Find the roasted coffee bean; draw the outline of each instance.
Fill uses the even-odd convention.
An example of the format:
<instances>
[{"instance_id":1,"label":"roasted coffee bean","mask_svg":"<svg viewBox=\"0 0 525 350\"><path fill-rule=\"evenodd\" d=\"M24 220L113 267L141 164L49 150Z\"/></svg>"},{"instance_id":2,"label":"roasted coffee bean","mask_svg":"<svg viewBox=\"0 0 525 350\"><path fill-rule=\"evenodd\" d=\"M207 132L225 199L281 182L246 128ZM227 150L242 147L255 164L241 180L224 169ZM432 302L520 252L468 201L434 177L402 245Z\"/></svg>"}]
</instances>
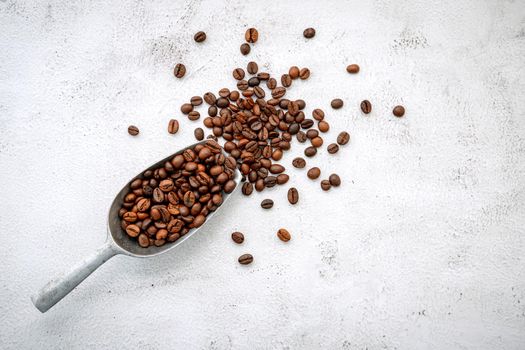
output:
<instances>
[{"instance_id":1,"label":"roasted coffee bean","mask_svg":"<svg viewBox=\"0 0 525 350\"><path fill-rule=\"evenodd\" d=\"M307 138L311 140L312 139L319 136L319 131L315 129L311 129L306 132L306 134Z\"/></svg>"},{"instance_id":2,"label":"roasted coffee bean","mask_svg":"<svg viewBox=\"0 0 525 350\"><path fill-rule=\"evenodd\" d=\"M325 133L329 131L329 124L325 121L323 120L318 123L318 128L321 132Z\"/></svg>"},{"instance_id":3,"label":"roasted coffee bean","mask_svg":"<svg viewBox=\"0 0 525 350\"><path fill-rule=\"evenodd\" d=\"M206 33L202 31L198 31L194 36L194 40L199 43L205 41L206 39Z\"/></svg>"},{"instance_id":4,"label":"roasted coffee bean","mask_svg":"<svg viewBox=\"0 0 525 350\"><path fill-rule=\"evenodd\" d=\"M138 237L138 242L141 247L146 248L149 246L149 239L147 235L142 233Z\"/></svg>"},{"instance_id":5,"label":"roasted coffee bean","mask_svg":"<svg viewBox=\"0 0 525 350\"><path fill-rule=\"evenodd\" d=\"M354 74L358 73L360 69L359 65L355 64L351 64L347 66L346 69L348 73Z\"/></svg>"},{"instance_id":6,"label":"roasted coffee bean","mask_svg":"<svg viewBox=\"0 0 525 350\"><path fill-rule=\"evenodd\" d=\"M264 182L264 186L268 188L274 187L277 181L276 177L274 176L268 176L263 180ZM257 182L256 184L256 190L257 188Z\"/></svg>"},{"instance_id":7,"label":"roasted coffee bean","mask_svg":"<svg viewBox=\"0 0 525 350\"><path fill-rule=\"evenodd\" d=\"M292 79L290 75L288 74L283 74L281 77L281 82L282 86L287 87L291 86L292 82Z\"/></svg>"},{"instance_id":8,"label":"roasted coffee bean","mask_svg":"<svg viewBox=\"0 0 525 350\"><path fill-rule=\"evenodd\" d=\"M303 158L299 157L297 157L292 161L292 165L296 168L298 168L300 169L305 167L306 166L306 162Z\"/></svg>"},{"instance_id":9,"label":"roasted coffee bean","mask_svg":"<svg viewBox=\"0 0 525 350\"><path fill-rule=\"evenodd\" d=\"M272 90L272 97L276 99L280 98L284 96L286 92L286 89L283 87L278 87Z\"/></svg>"},{"instance_id":10,"label":"roasted coffee bean","mask_svg":"<svg viewBox=\"0 0 525 350\"><path fill-rule=\"evenodd\" d=\"M344 101L338 98L331 100L331 107L335 109L339 109L339 108L343 107Z\"/></svg>"},{"instance_id":11,"label":"roasted coffee bean","mask_svg":"<svg viewBox=\"0 0 525 350\"><path fill-rule=\"evenodd\" d=\"M224 97L225 98L229 96L230 92L231 91L227 88L223 88L219 90L219 95L220 97Z\"/></svg>"},{"instance_id":12,"label":"roasted coffee bean","mask_svg":"<svg viewBox=\"0 0 525 350\"><path fill-rule=\"evenodd\" d=\"M185 75L186 71L186 68L184 64L180 63L177 63L174 69L174 73L175 77L180 78L181 78Z\"/></svg>"},{"instance_id":13,"label":"roasted coffee bean","mask_svg":"<svg viewBox=\"0 0 525 350\"><path fill-rule=\"evenodd\" d=\"M249 87L249 85L247 81L245 80L241 80L237 82L237 88L242 91L247 90ZM223 108L228 106L229 105L225 105L225 106L221 108Z\"/></svg>"},{"instance_id":14,"label":"roasted coffee bean","mask_svg":"<svg viewBox=\"0 0 525 350\"><path fill-rule=\"evenodd\" d=\"M131 224L127 226L125 230L127 234L131 237L135 238L136 237L140 234L141 229L136 225L135 224Z\"/></svg>"},{"instance_id":15,"label":"roasted coffee bean","mask_svg":"<svg viewBox=\"0 0 525 350\"><path fill-rule=\"evenodd\" d=\"M250 28L246 30L245 37L246 42L250 43L254 43L257 42L258 38L258 31L254 28Z\"/></svg>"},{"instance_id":16,"label":"roasted coffee bean","mask_svg":"<svg viewBox=\"0 0 525 350\"><path fill-rule=\"evenodd\" d=\"M244 240L244 235L240 232L233 232L231 235L232 240L236 243L238 244L242 244Z\"/></svg>"},{"instance_id":17,"label":"roasted coffee bean","mask_svg":"<svg viewBox=\"0 0 525 350\"><path fill-rule=\"evenodd\" d=\"M289 176L286 174L280 173L276 178L276 183L280 185L287 183L289 179Z\"/></svg>"},{"instance_id":18,"label":"roasted coffee bean","mask_svg":"<svg viewBox=\"0 0 525 350\"><path fill-rule=\"evenodd\" d=\"M338 152L339 148L339 146L335 143L330 143L332 144L328 145L327 150L329 154L334 154Z\"/></svg>"},{"instance_id":19,"label":"roasted coffee bean","mask_svg":"<svg viewBox=\"0 0 525 350\"><path fill-rule=\"evenodd\" d=\"M296 135L297 140L301 143L304 143L307 139L307 138L306 134L302 131L298 131Z\"/></svg>"},{"instance_id":20,"label":"roasted coffee bean","mask_svg":"<svg viewBox=\"0 0 525 350\"><path fill-rule=\"evenodd\" d=\"M313 28L307 28L303 31L303 35L304 37L309 39L314 37L316 33L315 29Z\"/></svg>"},{"instance_id":21,"label":"roasted coffee bean","mask_svg":"<svg viewBox=\"0 0 525 350\"><path fill-rule=\"evenodd\" d=\"M329 177L329 182L332 186L336 187L340 186L341 182L341 181L340 177L336 174L331 174Z\"/></svg>"},{"instance_id":22,"label":"roasted coffee bean","mask_svg":"<svg viewBox=\"0 0 525 350\"><path fill-rule=\"evenodd\" d=\"M322 180L320 184L322 189L325 191L328 191L331 187L331 185L329 181L327 180Z\"/></svg>"},{"instance_id":23,"label":"roasted coffee bean","mask_svg":"<svg viewBox=\"0 0 525 350\"><path fill-rule=\"evenodd\" d=\"M292 80L293 79L297 79L299 77L300 71L298 67L296 66L291 66L288 73Z\"/></svg>"},{"instance_id":24,"label":"roasted coffee bean","mask_svg":"<svg viewBox=\"0 0 525 350\"><path fill-rule=\"evenodd\" d=\"M316 147L310 146L306 148L305 148L304 152L305 156L310 157L312 157L316 155L317 151Z\"/></svg>"},{"instance_id":25,"label":"roasted coffee bean","mask_svg":"<svg viewBox=\"0 0 525 350\"><path fill-rule=\"evenodd\" d=\"M337 143L340 145L345 145L349 142L350 138L350 136L348 132L344 131L340 133L339 134L337 138Z\"/></svg>"},{"instance_id":26,"label":"roasted coffee bean","mask_svg":"<svg viewBox=\"0 0 525 350\"><path fill-rule=\"evenodd\" d=\"M194 106L198 106L202 104L203 102L203 101L202 97L198 96L194 96L190 99L190 103Z\"/></svg>"},{"instance_id":27,"label":"roasted coffee bean","mask_svg":"<svg viewBox=\"0 0 525 350\"><path fill-rule=\"evenodd\" d=\"M314 124L314 121L310 119L306 119L301 122L301 126L303 129L307 129L311 128Z\"/></svg>"},{"instance_id":28,"label":"roasted coffee bean","mask_svg":"<svg viewBox=\"0 0 525 350\"><path fill-rule=\"evenodd\" d=\"M295 204L298 202L299 198L299 194L296 188L292 187L288 190L288 192L287 197L290 204Z\"/></svg>"},{"instance_id":29,"label":"roasted coffee bean","mask_svg":"<svg viewBox=\"0 0 525 350\"><path fill-rule=\"evenodd\" d=\"M258 70L258 66L256 62L250 61L247 65L247 72L250 74L256 74Z\"/></svg>"},{"instance_id":30,"label":"roasted coffee bean","mask_svg":"<svg viewBox=\"0 0 525 350\"><path fill-rule=\"evenodd\" d=\"M282 241L284 242L288 242L291 238L291 236L287 229L281 228L280 228L277 233L278 238Z\"/></svg>"},{"instance_id":31,"label":"roasted coffee bean","mask_svg":"<svg viewBox=\"0 0 525 350\"><path fill-rule=\"evenodd\" d=\"M148 210L150 206L151 203L149 199L145 198L142 198L137 201L136 206L139 212L144 212Z\"/></svg>"},{"instance_id":32,"label":"roasted coffee bean","mask_svg":"<svg viewBox=\"0 0 525 350\"><path fill-rule=\"evenodd\" d=\"M200 117L200 113L198 111L192 110L194 111L189 112L188 117L188 119L194 121L199 119Z\"/></svg>"},{"instance_id":33,"label":"roasted coffee bean","mask_svg":"<svg viewBox=\"0 0 525 350\"><path fill-rule=\"evenodd\" d=\"M238 258L238 262L243 265L247 265L252 263L253 261L253 256L250 254L243 254Z\"/></svg>"},{"instance_id":34,"label":"roasted coffee bean","mask_svg":"<svg viewBox=\"0 0 525 350\"><path fill-rule=\"evenodd\" d=\"M272 90L276 88L277 86L277 82L275 78L270 78L268 79L266 84L268 89Z\"/></svg>"},{"instance_id":35,"label":"roasted coffee bean","mask_svg":"<svg viewBox=\"0 0 525 350\"><path fill-rule=\"evenodd\" d=\"M370 101L366 100L363 100L360 105L360 107L363 113L368 114L370 113L372 109L372 105L371 105Z\"/></svg>"},{"instance_id":36,"label":"roasted coffee bean","mask_svg":"<svg viewBox=\"0 0 525 350\"><path fill-rule=\"evenodd\" d=\"M250 45L246 43L242 43L240 47L240 51L242 55L248 55L250 53L251 49Z\"/></svg>"},{"instance_id":37,"label":"roasted coffee bean","mask_svg":"<svg viewBox=\"0 0 525 350\"><path fill-rule=\"evenodd\" d=\"M400 117L404 116L405 112L405 108L403 106L399 105L394 107L393 112L394 116L399 117Z\"/></svg>"},{"instance_id":38,"label":"roasted coffee bean","mask_svg":"<svg viewBox=\"0 0 525 350\"><path fill-rule=\"evenodd\" d=\"M216 103L219 108L223 108L228 107L229 103L228 99L223 97L219 97L221 98L217 99ZM245 83L247 84L246 81Z\"/></svg>"},{"instance_id":39,"label":"roasted coffee bean","mask_svg":"<svg viewBox=\"0 0 525 350\"><path fill-rule=\"evenodd\" d=\"M251 87L258 86L260 83L259 79L257 77L253 77L248 80L248 85Z\"/></svg>"},{"instance_id":40,"label":"roasted coffee bean","mask_svg":"<svg viewBox=\"0 0 525 350\"><path fill-rule=\"evenodd\" d=\"M313 167L309 169L307 173L308 178L312 179L312 180L316 179L320 176L321 172L321 170L317 167Z\"/></svg>"},{"instance_id":41,"label":"roasted coffee bean","mask_svg":"<svg viewBox=\"0 0 525 350\"><path fill-rule=\"evenodd\" d=\"M196 128L194 131L194 135L197 140L200 141L204 139L204 130L201 128Z\"/></svg>"},{"instance_id":42,"label":"roasted coffee bean","mask_svg":"<svg viewBox=\"0 0 525 350\"><path fill-rule=\"evenodd\" d=\"M235 80L240 80L244 79L245 75L245 73L243 69L241 68L238 68L234 69L232 74Z\"/></svg>"},{"instance_id":43,"label":"roasted coffee bean","mask_svg":"<svg viewBox=\"0 0 525 350\"><path fill-rule=\"evenodd\" d=\"M189 114L192 110L193 112L193 105L189 103L186 103L181 106L181 112L184 114Z\"/></svg>"},{"instance_id":44,"label":"roasted coffee bean","mask_svg":"<svg viewBox=\"0 0 525 350\"><path fill-rule=\"evenodd\" d=\"M131 223L137 221L138 218L136 213L134 212L128 211L130 212L126 212L123 216L123 220L124 220L129 223Z\"/></svg>"},{"instance_id":45,"label":"roasted coffee bean","mask_svg":"<svg viewBox=\"0 0 525 350\"><path fill-rule=\"evenodd\" d=\"M251 195L253 191L253 185L251 183L247 182L245 182L242 187L242 193L247 196Z\"/></svg>"},{"instance_id":46,"label":"roasted coffee bean","mask_svg":"<svg viewBox=\"0 0 525 350\"><path fill-rule=\"evenodd\" d=\"M323 143L323 139L320 137L314 137L311 141L312 146L317 148L321 147Z\"/></svg>"},{"instance_id":47,"label":"roasted coffee bean","mask_svg":"<svg viewBox=\"0 0 525 350\"><path fill-rule=\"evenodd\" d=\"M214 105L216 102L216 96L211 92L206 92L203 97L205 102L209 104L210 105Z\"/></svg>"},{"instance_id":48,"label":"roasted coffee bean","mask_svg":"<svg viewBox=\"0 0 525 350\"><path fill-rule=\"evenodd\" d=\"M133 136L135 136L139 134L139 129L135 126L134 125L130 125L128 128L128 133Z\"/></svg>"},{"instance_id":49,"label":"roasted coffee bean","mask_svg":"<svg viewBox=\"0 0 525 350\"><path fill-rule=\"evenodd\" d=\"M273 200L269 199L264 199L261 203L261 207L264 209L268 209L272 208L274 203Z\"/></svg>"},{"instance_id":50,"label":"roasted coffee bean","mask_svg":"<svg viewBox=\"0 0 525 350\"><path fill-rule=\"evenodd\" d=\"M168 131L170 134L174 134L178 132L179 128L179 122L175 119L171 119L169 122L168 127Z\"/></svg>"},{"instance_id":51,"label":"roasted coffee bean","mask_svg":"<svg viewBox=\"0 0 525 350\"><path fill-rule=\"evenodd\" d=\"M313 118L318 121L322 121L324 119L325 115L325 113L320 109L314 109L312 113Z\"/></svg>"},{"instance_id":52,"label":"roasted coffee bean","mask_svg":"<svg viewBox=\"0 0 525 350\"><path fill-rule=\"evenodd\" d=\"M279 164L272 164L269 170L272 174L278 174L284 172L285 170L284 166L283 166Z\"/></svg>"},{"instance_id":53,"label":"roasted coffee bean","mask_svg":"<svg viewBox=\"0 0 525 350\"><path fill-rule=\"evenodd\" d=\"M301 80L304 80L309 78L310 76L310 70L307 68L303 68L300 70L300 74L299 76Z\"/></svg>"}]
</instances>

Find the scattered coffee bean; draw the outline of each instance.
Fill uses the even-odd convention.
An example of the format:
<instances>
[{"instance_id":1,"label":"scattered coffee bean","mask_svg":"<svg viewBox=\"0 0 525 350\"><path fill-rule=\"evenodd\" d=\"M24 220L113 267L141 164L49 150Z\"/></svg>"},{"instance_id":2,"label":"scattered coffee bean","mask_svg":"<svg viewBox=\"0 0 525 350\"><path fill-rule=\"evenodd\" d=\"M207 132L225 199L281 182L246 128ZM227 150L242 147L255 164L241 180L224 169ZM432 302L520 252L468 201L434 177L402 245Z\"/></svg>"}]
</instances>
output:
<instances>
[{"instance_id":1,"label":"scattered coffee bean","mask_svg":"<svg viewBox=\"0 0 525 350\"><path fill-rule=\"evenodd\" d=\"M137 225L131 224L127 226L125 230L127 234L131 237L135 238L136 237L140 234L140 230L142 230Z\"/></svg>"},{"instance_id":2,"label":"scattered coffee bean","mask_svg":"<svg viewBox=\"0 0 525 350\"><path fill-rule=\"evenodd\" d=\"M321 170L317 167L313 167L309 169L307 173L308 178L312 179L312 180L316 179L320 176L321 172Z\"/></svg>"},{"instance_id":3,"label":"scattered coffee bean","mask_svg":"<svg viewBox=\"0 0 525 350\"><path fill-rule=\"evenodd\" d=\"M138 127L134 126L135 125L132 125L128 126L128 133L133 136L135 136L139 134L139 130Z\"/></svg>"},{"instance_id":4,"label":"scattered coffee bean","mask_svg":"<svg viewBox=\"0 0 525 350\"><path fill-rule=\"evenodd\" d=\"M305 167L306 166L306 162L303 158L299 157L297 157L292 161L292 165L296 168L298 168L300 169Z\"/></svg>"},{"instance_id":5,"label":"scattered coffee bean","mask_svg":"<svg viewBox=\"0 0 525 350\"><path fill-rule=\"evenodd\" d=\"M194 40L199 43L204 41L206 40L206 36L205 32L201 31L198 31L194 36Z\"/></svg>"},{"instance_id":6,"label":"scattered coffee bean","mask_svg":"<svg viewBox=\"0 0 525 350\"><path fill-rule=\"evenodd\" d=\"M296 135L296 137L298 141L298 142L303 143L307 140L307 138L306 134L302 131L298 131Z\"/></svg>"},{"instance_id":7,"label":"scattered coffee bean","mask_svg":"<svg viewBox=\"0 0 525 350\"><path fill-rule=\"evenodd\" d=\"M315 36L316 32L314 28L308 28L303 31L303 36L306 38L313 38Z\"/></svg>"},{"instance_id":8,"label":"scattered coffee bean","mask_svg":"<svg viewBox=\"0 0 525 350\"><path fill-rule=\"evenodd\" d=\"M290 177L286 174L280 173L276 178L276 183L280 185L282 185L288 182L289 178Z\"/></svg>"},{"instance_id":9,"label":"scattered coffee bean","mask_svg":"<svg viewBox=\"0 0 525 350\"><path fill-rule=\"evenodd\" d=\"M266 84L268 89L272 90L276 88L277 86L277 82L275 78L270 78L268 79Z\"/></svg>"},{"instance_id":10,"label":"scattered coffee bean","mask_svg":"<svg viewBox=\"0 0 525 350\"><path fill-rule=\"evenodd\" d=\"M247 66L247 72L250 74L256 74L258 70L258 66L256 62L250 61Z\"/></svg>"},{"instance_id":11,"label":"scattered coffee bean","mask_svg":"<svg viewBox=\"0 0 525 350\"><path fill-rule=\"evenodd\" d=\"M340 133L337 138L337 143L340 145L345 145L349 142L350 138L350 136L348 132L344 131Z\"/></svg>"},{"instance_id":12,"label":"scattered coffee bean","mask_svg":"<svg viewBox=\"0 0 525 350\"><path fill-rule=\"evenodd\" d=\"M177 63L174 69L174 73L175 77L180 78L181 78L185 75L186 71L186 68L184 64L180 63Z\"/></svg>"},{"instance_id":13,"label":"scattered coffee bean","mask_svg":"<svg viewBox=\"0 0 525 350\"><path fill-rule=\"evenodd\" d=\"M291 236L289 232L286 229L282 228L278 230L277 235L280 240L284 242L288 242L291 238Z\"/></svg>"},{"instance_id":14,"label":"scattered coffee bean","mask_svg":"<svg viewBox=\"0 0 525 350\"><path fill-rule=\"evenodd\" d=\"M246 42L251 43L253 43L257 42L258 38L258 31L254 28L248 28L245 34L245 38Z\"/></svg>"},{"instance_id":15,"label":"scattered coffee bean","mask_svg":"<svg viewBox=\"0 0 525 350\"><path fill-rule=\"evenodd\" d=\"M236 243L238 244L242 244L244 240L244 235L240 232L233 232L231 235L232 240Z\"/></svg>"},{"instance_id":16,"label":"scattered coffee bean","mask_svg":"<svg viewBox=\"0 0 525 350\"><path fill-rule=\"evenodd\" d=\"M399 105L394 107L393 112L394 116L399 117L400 117L404 116L405 112L405 108L403 106Z\"/></svg>"},{"instance_id":17,"label":"scattered coffee bean","mask_svg":"<svg viewBox=\"0 0 525 350\"><path fill-rule=\"evenodd\" d=\"M359 65L355 64L351 64L346 67L347 72L351 74L355 74L359 72L360 68Z\"/></svg>"},{"instance_id":18,"label":"scattered coffee bean","mask_svg":"<svg viewBox=\"0 0 525 350\"><path fill-rule=\"evenodd\" d=\"M269 199L264 199L261 203L261 207L264 209L268 209L272 208L274 203L273 200Z\"/></svg>"},{"instance_id":19,"label":"scattered coffee bean","mask_svg":"<svg viewBox=\"0 0 525 350\"><path fill-rule=\"evenodd\" d=\"M243 254L238 258L238 262L243 265L251 264L253 261L253 256L250 254Z\"/></svg>"},{"instance_id":20,"label":"scattered coffee bean","mask_svg":"<svg viewBox=\"0 0 525 350\"><path fill-rule=\"evenodd\" d=\"M289 203L291 204L295 204L298 202L299 198L299 194L296 188L292 187L288 190L288 195L287 195Z\"/></svg>"},{"instance_id":21,"label":"scattered coffee bean","mask_svg":"<svg viewBox=\"0 0 525 350\"><path fill-rule=\"evenodd\" d=\"M245 75L245 73L243 69L241 68L235 68L232 74L235 80L240 80L244 79Z\"/></svg>"},{"instance_id":22,"label":"scattered coffee bean","mask_svg":"<svg viewBox=\"0 0 525 350\"><path fill-rule=\"evenodd\" d=\"M204 130L201 128L197 128L194 130L194 134L195 138L199 141L202 141L204 138Z\"/></svg>"},{"instance_id":23,"label":"scattered coffee bean","mask_svg":"<svg viewBox=\"0 0 525 350\"><path fill-rule=\"evenodd\" d=\"M240 47L240 51L242 55L248 55L250 53L251 49L250 45L246 43L242 43Z\"/></svg>"},{"instance_id":24,"label":"scattered coffee bean","mask_svg":"<svg viewBox=\"0 0 525 350\"><path fill-rule=\"evenodd\" d=\"M320 137L314 137L311 141L312 146L317 148L321 147L323 143L323 139Z\"/></svg>"},{"instance_id":25,"label":"scattered coffee bean","mask_svg":"<svg viewBox=\"0 0 525 350\"><path fill-rule=\"evenodd\" d=\"M200 117L200 113L197 111L194 110L188 113L188 119L194 121L199 119Z\"/></svg>"},{"instance_id":26,"label":"scattered coffee bean","mask_svg":"<svg viewBox=\"0 0 525 350\"><path fill-rule=\"evenodd\" d=\"M245 182L242 187L242 193L247 196L251 195L253 191L253 187L252 183L246 182Z\"/></svg>"},{"instance_id":27,"label":"scattered coffee bean","mask_svg":"<svg viewBox=\"0 0 525 350\"><path fill-rule=\"evenodd\" d=\"M180 109L183 114L189 114L192 110L193 112L193 105L189 103L184 103L181 107L181 109Z\"/></svg>"},{"instance_id":28,"label":"scattered coffee bean","mask_svg":"<svg viewBox=\"0 0 525 350\"><path fill-rule=\"evenodd\" d=\"M331 107L335 109L338 109L344 106L342 105L344 104L342 100L338 98L331 100Z\"/></svg>"},{"instance_id":29,"label":"scattered coffee bean","mask_svg":"<svg viewBox=\"0 0 525 350\"><path fill-rule=\"evenodd\" d=\"M292 82L292 79L290 75L288 74L283 74L281 77L281 82L282 86L287 87L291 86Z\"/></svg>"},{"instance_id":30,"label":"scattered coffee bean","mask_svg":"<svg viewBox=\"0 0 525 350\"><path fill-rule=\"evenodd\" d=\"M339 148L339 146L335 143L330 143L332 144L328 145L327 150L329 154L334 154L338 152Z\"/></svg>"},{"instance_id":31,"label":"scattered coffee bean","mask_svg":"<svg viewBox=\"0 0 525 350\"><path fill-rule=\"evenodd\" d=\"M323 120L318 123L318 128L321 132L325 133L329 131L329 124L325 121Z\"/></svg>"},{"instance_id":32,"label":"scattered coffee bean","mask_svg":"<svg viewBox=\"0 0 525 350\"><path fill-rule=\"evenodd\" d=\"M204 94L204 98L203 96L205 102L210 105L214 105L216 102L216 97L212 92L208 92Z\"/></svg>"},{"instance_id":33,"label":"scattered coffee bean","mask_svg":"<svg viewBox=\"0 0 525 350\"><path fill-rule=\"evenodd\" d=\"M316 147L310 146L306 148L305 148L304 152L305 156L310 157L312 157L316 155L317 151Z\"/></svg>"},{"instance_id":34,"label":"scattered coffee bean","mask_svg":"<svg viewBox=\"0 0 525 350\"><path fill-rule=\"evenodd\" d=\"M368 114L370 113L372 109L372 105L371 105L370 101L366 100L363 100L360 105L360 107L363 113Z\"/></svg>"},{"instance_id":35,"label":"scattered coffee bean","mask_svg":"<svg viewBox=\"0 0 525 350\"><path fill-rule=\"evenodd\" d=\"M307 68L303 68L300 70L300 74L299 76L301 80L304 80L309 78L310 76L310 70Z\"/></svg>"},{"instance_id":36,"label":"scattered coffee bean","mask_svg":"<svg viewBox=\"0 0 525 350\"><path fill-rule=\"evenodd\" d=\"M306 132L306 135L309 140L310 138L310 140L319 136L319 131L315 129L311 129Z\"/></svg>"},{"instance_id":37,"label":"scattered coffee bean","mask_svg":"<svg viewBox=\"0 0 525 350\"><path fill-rule=\"evenodd\" d=\"M293 66L289 68L289 73L288 73L291 78L291 79L295 79L299 78L300 72L299 68L297 66Z\"/></svg>"},{"instance_id":38,"label":"scattered coffee bean","mask_svg":"<svg viewBox=\"0 0 525 350\"><path fill-rule=\"evenodd\" d=\"M324 119L325 115L325 113L320 109L314 109L312 113L313 118L318 121L322 121Z\"/></svg>"},{"instance_id":39,"label":"scattered coffee bean","mask_svg":"<svg viewBox=\"0 0 525 350\"><path fill-rule=\"evenodd\" d=\"M329 177L329 182L332 186L336 187L340 186L341 182L341 181L340 177L336 174L331 174Z\"/></svg>"},{"instance_id":40,"label":"scattered coffee bean","mask_svg":"<svg viewBox=\"0 0 525 350\"><path fill-rule=\"evenodd\" d=\"M331 185L329 181L327 180L322 180L320 184L322 189L325 191L328 191L331 187Z\"/></svg>"},{"instance_id":41,"label":"scattered coffee bean","mask_svg":"<svg viewBox=\"0 0 525 350\"><path fill-rule=\"evenodd\" d=\"M190 103L194 106L198 106L202 104L203 102L203 101L202 97L198 96L194 96L190 99Z\"/></svg>"}]
</instances>

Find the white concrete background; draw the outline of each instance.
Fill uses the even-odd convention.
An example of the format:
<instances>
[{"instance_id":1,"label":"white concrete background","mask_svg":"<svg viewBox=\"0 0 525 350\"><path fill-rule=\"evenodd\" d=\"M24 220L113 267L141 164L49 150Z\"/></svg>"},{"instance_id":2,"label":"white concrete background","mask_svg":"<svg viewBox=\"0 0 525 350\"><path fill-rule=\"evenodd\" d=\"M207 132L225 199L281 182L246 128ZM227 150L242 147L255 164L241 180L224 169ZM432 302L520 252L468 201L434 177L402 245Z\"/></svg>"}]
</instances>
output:
<instances>
[{"instance_id":1,"label":"white concrete background","mask_svg":"<svg viewBox=\"0 0 525 350\"><path fill-rule=\"evenodd\" d=\"M0 263L0 349L525 349L525 141L524 64L525 48L525 5L523 1L388 1L334 1L322 7L319 1L231 1L85 2L0 0ZM195 123L180 116L179 106L193 95L235 84L230 71L253 59L270 72L281 74L291 65L308 66L313 73L308 81L295 83L289 96L306 99L308 109L323 108L332 127L324 139L331 142L340 130L349 130L353 141L334 157L323 151L308 164L320 166L324 175L337 171L345 183L338 189L323 194L318 183L306 179L305 171L290 170L291 183L300 189L301 203L294 208L285 201L287 185L247 199L239 195L205 230L172 253L146 261L116 256L47 314L39 314L28 297L50 279L102 245L106 234L106 213L113 197L126 181L149 164L192 142ZM248 57L241 56L238 49L248 25L260 29L260 38ZM182 81L172 77L172 67L179 61L186 63L189 72ZM283 245L274 234L281 225L291 230L293 241ZM363 117L357 106L364 97L371 100L375 109L369 117ZM165 131L171 117L181 118L181 132L173 137ZM248 267L236 264L238 255L253 252L256 261ZM396 119L389 112L396 103L407 106L406 118ZM239 247L228 236L235 230L246 232L246 242ZM344 72L347 63L359 62L363 71L354 77ZM286 167L304 147L296 143L282 162ZM261 211L259 201L268 196L277 202L271 211ZM209 37L201 46L193 42L193 33L204 29ZM343 97L346 107L336 111L329 109L330 99ZM311 25L318 30L314 40L304 40L302 30ZM130 122L139 126L141 135L132 139L125 130Z\"/></svg>"}]
</instances>

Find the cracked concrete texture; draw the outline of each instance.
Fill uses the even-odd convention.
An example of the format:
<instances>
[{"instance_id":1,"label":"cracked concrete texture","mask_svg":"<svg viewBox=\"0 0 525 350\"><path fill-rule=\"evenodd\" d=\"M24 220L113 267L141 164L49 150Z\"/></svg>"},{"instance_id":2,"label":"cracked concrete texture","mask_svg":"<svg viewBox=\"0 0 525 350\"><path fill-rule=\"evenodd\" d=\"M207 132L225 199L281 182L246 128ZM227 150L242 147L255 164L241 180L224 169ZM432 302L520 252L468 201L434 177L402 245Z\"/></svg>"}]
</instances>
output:
<instances>
[{"instance_id":1,"label":"cracked concrete texture","mask_svg":"<svg viewBox=\"0 0 525 350\"><path fill-rule=\"evenodd\" d=\"M0 343L2 349L174 349L523 349L525 345L525 219L525 105L524 101L525 7L521 1L444 1L432 4L421 1L333 1L321 8L318 1L268 3L260 1L115 1L108 3L0 0L0 225L2 229L0 288ZM29 296L55 275L92 252L104 242L106 214L114 193L142 168L193 141L193 130L198 124L180 116L179 107L193 95L235 86L230 72L252 60L271 73L282 74L292 65L311 68L310 80L294 82L288 96L307 100L307 109L324 108L332 129L324 138L332 141L340 130L349 130L353 140L332 157L323 149L308 165L321 167L324 176L337 171L344 184L326 194L300 170L291 168L291 161L304 148L295 142L281 163L290 169L290 184L300 189L301 201L294 208L285 201L288 185L246 198L237 195L202 233L167 255L145 261L116 256L49 312L41 315L31 304ZM240 55L239 48L248 25L258 28L261 36L248 57ZM167 121L174 116L181 120L181 131L175 136L166 133ZM185 62L189 73L180 81L170 72L176 62ZM279 241L274 232L285 226L294 236L287 245ZM250 251L256 259L251 266L238 266L236 257ZM357 108L364 97L373 103L373 112L365 118ZM246 233L243 246L233 244L228 236L235 229ZM397 103L407 108L406 118L396 119L390 112ZM277 203L271 211L261 211L259 201L269 196ZM346 102L342 110L330 110L329 101L338 96ZM353 77L344 71L348 63L359 63L362 71ZM203 44L193 43L193 34L200 29L209 34ZM318 34L310 41L302 37L303 28L314 26ZM132 138L125 131L131 122L141 129L140 137Z\"/></svg>"}]
</instances>

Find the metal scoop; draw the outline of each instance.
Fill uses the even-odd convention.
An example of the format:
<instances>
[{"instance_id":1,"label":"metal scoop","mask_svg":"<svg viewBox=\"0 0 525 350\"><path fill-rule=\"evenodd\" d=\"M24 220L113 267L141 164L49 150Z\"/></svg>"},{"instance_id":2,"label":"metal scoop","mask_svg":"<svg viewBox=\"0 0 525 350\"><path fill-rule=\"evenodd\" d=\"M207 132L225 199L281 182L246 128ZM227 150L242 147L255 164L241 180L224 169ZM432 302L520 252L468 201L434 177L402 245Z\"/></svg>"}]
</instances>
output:
<instances>
[{"instance_id":1,"label":"metal scoop","mask_svg":"<svg viewBox=\"0 0 525 350\"><path fill-rule=\"evenodd\" d=\"M161 247L153 246L146 248L140 247L137 242L130 239L121 227L118 212L121 207L125 196L128 192L130 183L137 178L141 178L144 171L157 168L176 155L183 153L186 149L191 148L206 141L203 141L187 147L165 158L146 169L134 178L124 186L113 201L109 211L108 222L108 234L105 244L97 250L94 254L75 265L70 271L52 280L30 298L37 309L44 313L52 307L69 293L101 265L117 254L122 254L134 257L142 258L155 256L173 249L181 244L188 239L209 221L218 210L223 207L225 202L236 190L240 181L240 174L237 168L234 174L233 179L236 185L234 189L231 193L223 193L223 203L214 211L207 215L205 224L198 228L191 229L188 233L172 243L167 243Z\"/></svg>"}]
</instances>

